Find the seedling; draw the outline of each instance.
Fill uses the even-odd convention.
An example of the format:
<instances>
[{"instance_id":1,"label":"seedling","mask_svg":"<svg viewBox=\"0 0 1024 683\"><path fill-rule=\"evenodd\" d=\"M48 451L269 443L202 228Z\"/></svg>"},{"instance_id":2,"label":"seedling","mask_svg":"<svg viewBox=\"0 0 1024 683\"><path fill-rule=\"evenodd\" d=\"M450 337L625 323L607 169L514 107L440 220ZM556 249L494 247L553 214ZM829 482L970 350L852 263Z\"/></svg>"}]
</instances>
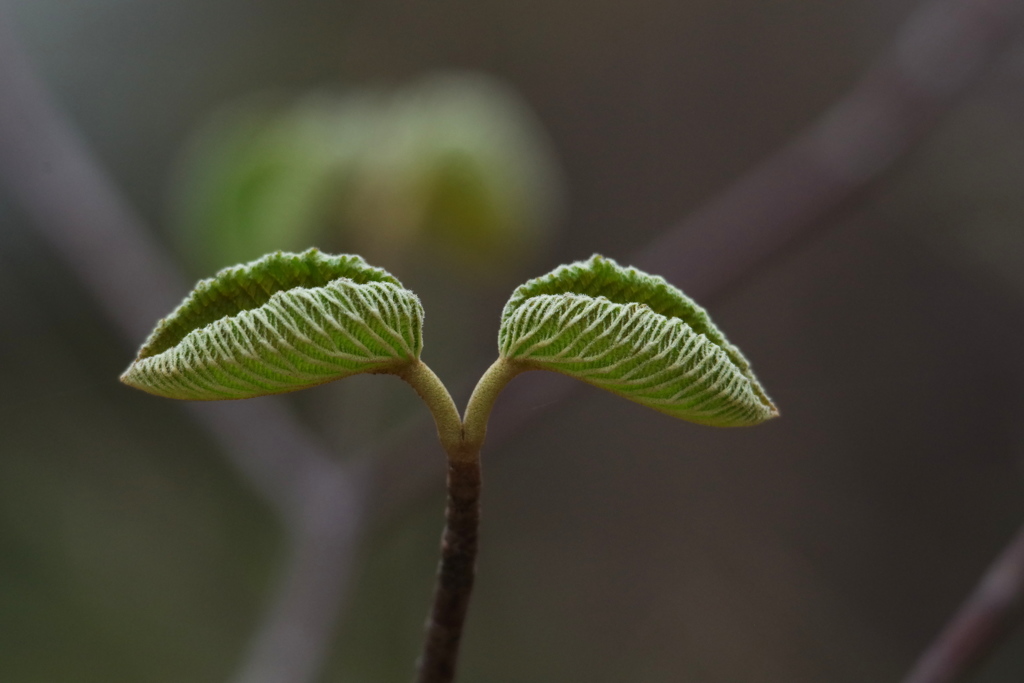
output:
<instances>
[{"instance_id":1,"label":"seedling","mask_svg":"<svg viewBox=\"0 0 1024 683\"><path fill-rule=\"evenodd\" d=\"M361 373L397 375L412 386L429 408L448 459L448 497L439 573L417 683L445 683L454 680L457 652L474 577L480 493L480 454L490 413L499 393L512 378L527 370L548 370L568 375L675 417L713 426L751 426L779 415L743 356L714 325L704 310L662 278L649 275L597 255L586 261L562 266L517 288L503 310L498 340L499 356L480 379L461 418L443 382L421 361L423 311L417 296L386 271L370 266L358 256L330 256L313 249L300 254L274 253L251 263L222 270L212 279L203 280L171 315L160 321L120 380L159 397L199 400L239 399L293 391Z\"/></svg>"}]
</instances>

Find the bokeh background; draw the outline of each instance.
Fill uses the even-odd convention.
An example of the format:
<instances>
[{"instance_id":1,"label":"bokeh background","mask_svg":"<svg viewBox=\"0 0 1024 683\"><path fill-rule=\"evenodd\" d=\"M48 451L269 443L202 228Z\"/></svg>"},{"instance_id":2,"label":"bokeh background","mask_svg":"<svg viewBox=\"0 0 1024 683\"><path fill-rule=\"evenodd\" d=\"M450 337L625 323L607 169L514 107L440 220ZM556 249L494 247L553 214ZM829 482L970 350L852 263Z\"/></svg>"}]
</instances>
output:
<instances>
[{"instance_id":1,"label":"bokeh background","mask_svg":"<svg viewBox=\"0 0 1024 683\"><path fill-rule=\"evenodd\" d=\"M977 67L949 104L916 121L914 145L893 144L864 184L701 300L753 364L784 416L754 430L718 430L682 423L585 387L563 400L537 399L485 454L484 520L478 582L463 648L461 682L898 682L1024 518L1024 48L1008 22L1004 43L978 66L969 50L951 51L950 68ZM516 283L597 251L624 262L820 120L879 59L923 5L913 2L771 0L584 2L237 0L9 0L1 5L7 64L19 50L63 117L164 255L191 280L224 265L181 235L183 188L200 132L237 104L395 91L439 72L484 74L512 92L532 111L533 141L550 155L542 227L517 257L469 265L426 240L400 255L376 244L385 264L422 297L427 313L425 358L464 402L472 381L493 358L500 307ZM422 442L421 408L396 380L358 377L274 402L352 478L355 504L317 517L320 533L355 535L326 565L338 578L302 581L324 646L304 654L303 613L274 610L298 554L295 529L225 445L208 427L220 417L127 389L116 382L144 333L130 340L25 199L15 146L8 145L0 214L0 680L21 683L222 681L387 683L410 680L432 585L443 509L442 452ZM995 683L1024 677L1024 632L1005 640L974 680ZM275 618L306 669L281 672L262 659ZM44 183L39 191L49 207L82 200ZM148 271L115 288L146 301ZM355 228L329 221L342 248ZM15 119L5 130L32 132L40 121ZM528 375L516 381L525 396L544 382ZM863 126L881 125L877 111L863 110ZM354 510L356 532L333 516ZM64 163L43 153L33 170ZM30 96L12 86L0 100Z\"/></svg>"}]
</instances>

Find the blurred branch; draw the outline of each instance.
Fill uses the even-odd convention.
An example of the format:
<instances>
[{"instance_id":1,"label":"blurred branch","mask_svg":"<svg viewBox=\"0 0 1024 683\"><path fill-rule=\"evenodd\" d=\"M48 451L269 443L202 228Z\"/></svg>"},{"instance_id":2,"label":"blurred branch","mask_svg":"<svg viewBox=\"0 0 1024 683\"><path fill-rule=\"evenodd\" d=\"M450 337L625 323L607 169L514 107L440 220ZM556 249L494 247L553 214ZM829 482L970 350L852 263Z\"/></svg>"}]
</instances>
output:
<instances>
[{"instance_id":1,"label":"blurred branch","mask_svg":"<svg viewBox=\"0 0 1024 683\"><path fill-rule=\"evenodd\" d=\"M941 115L973 84L1021 31L1024 5L1020 0L937 0L923 3L905 22L894 41L849 93L791 143L747 174L681 223L635 255L635 263L670 278L698 300L712 298L814 228L826 216L883 173L929 131Z\"/></svg>"},{"instance_id":2,"label":"blurred branch","mask_svg":"<svg viewBox=\"0 0 1024 683\"><path fill-rule=\"evenodd\" d=\"M328 472L321 478L308 471L312 477L304 486L307 510L291 544L291 555L271 606L249 646L249 651L234 679L234 683L298 683L317 680L329 651L329 643L343 606L356 564L357 548L362 536L369 486L367 480L368 471L363 460L361 466L349 466L345 477L340 471Z\"/></svg>"},{"instance_id":3,"label":"blurred branch","mask_svg":"<svg viewBox=\"0 0 1024 683\"><path fill-rule=\"evenodd\" d=\"M1020 528L1005 550L987 570L980 582L940 635L918 660L910 674L904 679L904 683L952 683L972 672L1008 633L1021 616L1024 606L1024 527Z\"/></svg>"},{"instance_id":4,"label":"blurred branch","mask_svg":"<svg viewBox=\"0 0 1024 683\"><path fill-rule=\"evenodd\" d=\"M0 182L90 292L126 339L139 344L155 322L169 311L187 290L185 280L123 197L36 76L15 35L6 5L0 2ZM318 674L340 606L358 535L363 477L338 464L329 451L302 428L280 400L271 399L210 404L186 403L186 409L215 436L224 452L253 487L274 507L286 524L291 554L279 590L238 681L253 683L311 680Z\"/></svg>"}]
</instances>

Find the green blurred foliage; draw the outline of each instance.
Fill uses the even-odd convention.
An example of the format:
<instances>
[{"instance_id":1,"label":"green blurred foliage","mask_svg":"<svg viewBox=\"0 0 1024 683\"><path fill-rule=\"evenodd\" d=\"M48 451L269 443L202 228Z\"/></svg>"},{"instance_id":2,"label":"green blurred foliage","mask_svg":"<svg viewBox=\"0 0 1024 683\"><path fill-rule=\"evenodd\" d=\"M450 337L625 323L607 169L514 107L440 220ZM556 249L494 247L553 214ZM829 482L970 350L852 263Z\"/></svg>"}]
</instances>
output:
<instances>
[{"instance_id":1,"label":"green blurred foliage","mask_svg":"<svg viewBox=\"0 0 1024 683\"><path fill-rule=\"evenodd\" d=\"M251 259L272 250L298 250L314 244L328 250L354 251L388 265L404 262L413 249L428 247L453 258L460 267L481 274L515 264L538 247L559 213L560 179L546 136L525 104L512 91L487 76L467 74L437 74L405 88L356 91L338 97L323 93L305 96L290 104L268 98L253 99L222 110L198 133L181 163L174 212L183 243L195 266L204 271Z\"/></svg>"},{"instance_id":2,"label":"green blurred foliage","mask_svg":"<svg viewBox=\"0 0 1024 683\"><path fill-rule=\"evenodd\" d=\"M347 225L374 251L382 244L404 239L441 245L466 265L476 264L488 268L512 261L538 245L558 212L560 181L544 134L523 102L501 84L479 75L449 74L432 76L394 95L381 122L378 147L367 147L356 168L358 184ZM407 215L398 217L389 209L397 204L407 207Z\"/></svg>"}]
</instances>

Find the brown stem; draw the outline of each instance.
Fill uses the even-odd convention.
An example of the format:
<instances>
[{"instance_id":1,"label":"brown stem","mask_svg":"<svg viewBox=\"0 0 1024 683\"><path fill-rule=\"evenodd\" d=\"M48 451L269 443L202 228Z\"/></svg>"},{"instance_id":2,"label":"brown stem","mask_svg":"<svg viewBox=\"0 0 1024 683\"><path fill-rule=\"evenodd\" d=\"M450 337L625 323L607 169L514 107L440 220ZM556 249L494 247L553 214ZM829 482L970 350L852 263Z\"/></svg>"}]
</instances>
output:
<instances>
[{"instance_id":1,"label":"brown stem","mask_svg":"<svg viewBox=\"0 0 1024 683\"><path fill-rule=\"evenodd\" d=\"M464 460L448 460L448 497L446 513L446 525L442 541L442 554L435 591L433 608L428 621L423 653L419 661L417 683L449 683L454 680L456 663L462 630L474 581L478 536L481 471L478 457Z\"/></svg>"}]
</instances>

